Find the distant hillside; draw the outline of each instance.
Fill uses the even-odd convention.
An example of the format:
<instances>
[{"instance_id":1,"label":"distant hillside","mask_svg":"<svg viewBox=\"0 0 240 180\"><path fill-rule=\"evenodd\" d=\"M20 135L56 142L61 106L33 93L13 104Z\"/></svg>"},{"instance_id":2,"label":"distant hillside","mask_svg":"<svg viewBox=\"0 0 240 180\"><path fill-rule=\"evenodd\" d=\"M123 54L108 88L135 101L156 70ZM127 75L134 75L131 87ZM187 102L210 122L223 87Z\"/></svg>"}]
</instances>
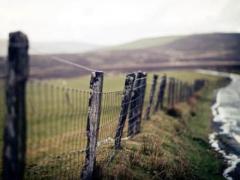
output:
<instances>
[{"instance_id":1,"label":"distant hillside","mask_svg":"<svg viewBox=\"0 0 240 180\"><path fill-rule=\"evenodd\" d=\"M116 46L114 46L109 50L130 50L143 49L157 47L166 47L166 49L172 49L182 51L199 50L197 51L204 50L223 50L227 48L228 49L234 49L239 47L240 39L240 33L213 33L209 34L200 34L184 36L168 36L164 37L148 38L138 40L120 45Z\"/></svg>"},{"instance_id":2,"label":"distant hillside","mask_svg":"<svg viewBox=\"0 0 240 180\"><path fill-rule=\"evenodd\" d=\"M180 51L191 51L195 52L216 51L224 51L229 50L234 51L238 51L240 46L240 34L238 33L214 33L212 34L203 34L186 36L175 40L171 42L164 45L165 49L170 49Z\"/></svg>"},{"instance_id":3,"label":"distant hillside","mask_svg":"<svg viewBox=\"0 0 240 180\"><path fill-rule=\"evenodd\" d=\"M121 45L108 50L89 53L85 53L84 57L88 59L91 63L96 65L99 62L106 62L102 64L113 66L124 65L144 64L149 63L160 63L190 61L194 61L213 60L218 61L222 60L230 61L228 60L236 61L240 61L240 34L212 33L214 34L204 34L185 36L164 37L160 38L152 39L154 38L136 41L132 43Z\"/></svg>"},{"instance_id":4,"label":"distant hillside","mask_svg":"<svg viewBox=\"0 0 240 180\"><path fill-rule=\"evenodd\" d=\"M141 69L147 71L165 69L172 69L179 68L183 69L196 68L227 68L240 70L240 34L236 33L214 33L210 34L201 34L185 36L173 36L144 39L113 47L107 48L103 48L93 51L82 53L72 53L72 54L64 52L60 54L56 54L54 55L79 64L85 65L94 69L97 69L105 71L115 71L127 72ZM31 74L35 76L44 77L65 77L81 75L89 72L52 60L51 55L35 55L31 57ZM53 44L50 46L46 46L46 50L53 52L54 48L58 49L71 49L75 51L68 43L59 45ZM44 49L43 44L41 47L35 49ZM68 48L64 48L65 44Z\"/></svg>"},{"instance_id":5,"label":"distant hillside","mask_svg":"<svg viewBox=\"0 0 240 180\"><path fill-rule=\"evenodd\" d=\"M131 42L109 48L111 50L126 50L141 49L163 45L176 41L176 40L181 38L181 36L168 36L164 37L152 38L147 38L138 40Z\"/></svg>"},{"instance_id":6,"label":"distant hillside","mask_svg":"<svg viewBox=\"0 0 240 180\"><path fill-rule=\"evenodd\" d=\"M79 42L67 42L61 41L63 42L30 42L30 48L29 50L30 54L57 54L61 53L62 54L66 54L81 53L95 50L101 47L102 46L99 46L91 44ZM0 56L5 56L7 52L7 48L8 44L7 40L0 39Z\"/></svg>"}]
</instances>

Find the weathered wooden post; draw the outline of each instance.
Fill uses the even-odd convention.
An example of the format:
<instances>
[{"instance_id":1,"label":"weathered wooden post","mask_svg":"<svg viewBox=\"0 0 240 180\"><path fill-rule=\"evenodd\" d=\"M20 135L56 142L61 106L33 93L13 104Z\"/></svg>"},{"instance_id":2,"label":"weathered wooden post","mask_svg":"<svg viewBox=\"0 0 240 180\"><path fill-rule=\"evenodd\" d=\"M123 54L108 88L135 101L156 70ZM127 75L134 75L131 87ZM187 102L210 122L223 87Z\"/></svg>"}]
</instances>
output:
<instances>
[{"instance_id":1,"label":"weathered wooden post","mask_svg":"<svg viewBox=\"0 0 240 180\"><path fill-rule=\"evenodd\" d=\"M161 85L161 89L160 93L161 91L160 96L160 108L163 109L164 107L163 108L164 104L164 98L166 87L167 82L167 78L165 74L162 78Z\"/></svg>"},{"instance_id":2,"label":"weathered wooden post","mask_svg":"<svg viewBox=\"0 0 240 180\"><path fill-rule=\"evenodd\" d=\"M181 102L181 80L178 80L178 102Z\"/></svg>"},{"instance_id":3,"label":"weathered wooden post","mask_svg":"<svg viewBox=\"0 0 240 180\"><path fill-rule=\"evenodd\" d=\"M25 96L26 84L29 73L29 60L28 51L29 45L27 36L21 32L13 32L15 33L10 33L9 38L8 56L7 65L6 94L6 115L4 131L4 136L3 159L3 179L11 180L22 179L24 178L25 161L26 143L26 101Z\"/></svg>"},{"instance_id":4,"label":"weathered wooden post","mask_svg":"<svg viewBox=\"0 0 240 180\"><path fill-rule=\"evenodd\" d=\"M174 109L175 105L175 80L176 79L172 78L172 86L171 91L172 89L171 94L171 108L169 109Z\"/></svg>"},{"instance_id":5,"label":"weathered wooden post","mask_svg":"<svg viewBox=\"0 0 240 180\"><path fill-rule=\"evenodd\" d=\"M201 90L205 83L205 80L201 79L198 79L194 81L193 87L193 91L196 92L200 90Z\"/></svg>"},{"instance_id":6,"label":"weathered wooden post","mask_svg":"<svg viewBox=\"0 0 240 180\"><path fill-rule=\"evenodd\" d=\"M101 112L101 101L102 97L103 79L103 72L96 71L98 72L93 72L91 78L90 83L90 87L91 91L89 99L89 105L87 122L87 126L86 130L87 134L87 145L86 150L85 163L83 169L81 173L81 179L85 180L89 180L92 179L95 164L96 158L96 151L98 136Z\"/></svg>"},{"instance_id":7,"label":"weathered wooden post","mask_svg":"<svg viewBox=\"0 0 240 180\"><path fill-rule=\"evenodd\" d=\"M194 94L194 85L195 84L191 83L190 88L190 96L191 98Z\"/></svg>"},{"instance_id":8,"label":"weathered wooden post","mask_svg":"<svg viewBox=\"0 0 240 180\"><path fill-rule=\"evenodd\" d=\"M132 91L135 78L136 74L132 73L131 74L127 74L125 82L124 90L122 99L121 108L118 125L117 128L115 138L115 149L120 149L121 147L121 140L123 131L125 124L125 123L127 116L129 107L132 94Z\"/></svg>"},{"instance_id":9,"label":"weathered wooden post","mask_svg":"<svg viewBox=\"0 0 240 180\"><path fill-rule=\"evenodd\" d=\"M187 83L185 81L184 86L184 101L186 102L188 97L187 96Z\"/></svg>"},{"instance_id":10,"label":"weathered wooden post","mask_svg":"<svg viewBox=\"0 0 240 180\"><path fill-rule=\"evenodd\" d=\"M190 96L190 87L188 83L187 82L186 89L186 101L188 101Z\"/></svg>"},{"instance_id":11,"label":"weathered wooden post","mask_svg":"<svg viewBox=\"0 0 240 180\"><path fill-rule=\"evenodd\" d=\"M172 86L172 78L168 78L168 95L167 99L168 103L168 109L170 109L171 105L171 100Z\"/></svg>"},{"instance_id":12,"label":"weathered wooden post","mask_svg":"<svg viewBox=\"0 0 240 180\"><path fill-rule=\"evenodd\" d=\"M140 71L136 73L136 78L134 82L133 89L133 93L131 99L129 114L128 123L128 136L132 137L133 136L136 134L137 118L138 120L139 112L139 107L140 97L141 83L142 71L141 73Z\"/></svg>"},{"instance_id":13,"label":"weathered wooden post","mask_svg":"<svg viewBox=\"0 0 240 180\"><path fill-rule=\"evenodd\" d=\"M142 72L141 78L140 93L139 110L139 115L137 119L136 133L139 133L141 128L142 115L143 111L144 104L145 94L147 82L147 74L146 72Z\"/></svg>"},{"instance_id":14,"label":"weathered wooden post","mask_svg":"<svg viewBox=\"0 0 240 180\"><path fill-rule=\"evenodd\" d=\"M181 80L178 80L178 103L181 102Z\"/></svg>"},{"instance_id":15,"label":"weathered wooden post","mask_svg":"<svg viewBox=\"0 0 240 180\"><path fill-rule=\"evenodd\" d=\"M160 109L163 109L164 98L166 86L167 84L167 78L165 74L161 77L159 88L158 94L157 101L155 105L154 112L157 112L160 106Z\"/></svg>"},{"instance_id":16,"label":"weathered wooden post","mask_svg":"<svg viewBox=\"0 0 240 180\"><path fill-rule=\"evenodd\" d=\"M177 79L175 79L175 104L179 103L178 102L179 95L178 92L179 94L178 88L179 90L179 80Z\"/></svg>"},{"instance_id":17,"label":"weathered wooden post","mask_svg":"<svg viewBox=\"0 0 240 180\"><path fill-rule=\"evenodd\" d=\"M180 102L184 101L183 100L183 83L184 82L180 81Z\"/></svg>"},{"instance_id":18,"label":"weathered wooden post","mask_svg":"<svg viewBox=\"0 0 240 180\"><path fill-rule=\"evenodd\" d=\"M179 80L178 86L179 84L178 88L179 87L178 91L178 95L179 95L178 101L181 102L181 80Z\"/></svg>"},{"instance_id":19,"label":"weathered wooden post","mask_svg":"<svg viewBox=\"0 0 240 180\"><path fill-rule=\"evenodd\" d=\"M198 91L199 80L194 80L194 82L193 87L195 88L193 88L195 93L197 91Z\"/></svg>"},{"instance_id":20,"label":"weathered wooden post","mask_svg":"<svg viewBox=\"0 0 240 180\"><path fill-rule=\"evenodd\" d=\"M176 98L176 102L179 103L180 101L180 80L177 80L176 85L177 83L176 94L177 94Z\"/></svg>"},{"instance_id":21,"label":"weathered wooden post","mask_svg":"<svg viewBox=\"0 0 240 180\"><path fill-rule=\"evenodd\" d=\"M158 75L154 74L153 77L152 84L150 92L149 101L149 103L147 107L145 117L144 119L147 120L150 118L150 114L152 105L153 104L154 96L156 89L157 82L158 78ZM157 101L158 103L158 100Z\"/></svg>"},{"instance_id":22,"label":"weathered wooden post","mask_svg":"<svg viewBox=\"0 0 240 180\"><path fill-rule=\"evenodd\" d=\"M186 83L184 82L182 86L182 99L184 103L186 100Z\"/></svg>"}]
</instances>

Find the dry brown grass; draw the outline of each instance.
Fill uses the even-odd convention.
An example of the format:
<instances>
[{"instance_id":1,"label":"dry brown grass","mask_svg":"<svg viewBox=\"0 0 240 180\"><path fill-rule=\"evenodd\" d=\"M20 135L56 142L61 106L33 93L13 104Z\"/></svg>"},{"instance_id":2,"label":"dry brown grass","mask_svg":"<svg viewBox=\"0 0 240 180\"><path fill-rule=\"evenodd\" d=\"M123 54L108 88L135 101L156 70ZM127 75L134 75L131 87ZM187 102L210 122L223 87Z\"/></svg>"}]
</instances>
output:
<instances>
[{"instance_id":1,"label":"dry brown grass","mask_svg":"<svg viewBox=\"0 0 240 180\"><path fill-rule=\"evenodd\" d=\"M168 115L163 112L159 112L152 116L151 121L143 121L141 133L130 140L122 142L123 150L117 151L112 161L105 162L107 158L109 161L109 156L105 156L106 159L101 161L97 161L98 168L96 169L95 178L106 179L164 179L168 180L177 179L222 179L221 173L219 169L221 166L221 161L218 160L216 154L211 151L209 146L205 142L207 141L206 137L208 130L209 119L199 120L203 116L208 115L210 110L206 111L209 102L199 102L201 98L198 98L203 94L197 94L186 103L180 103L175 106L176 110L181 113L181 116L173 117ZM199 107L202 111L193 116L193 112L199 111ZM200 141L205 143L199 143Z\"/></svg>"}]
</instances>

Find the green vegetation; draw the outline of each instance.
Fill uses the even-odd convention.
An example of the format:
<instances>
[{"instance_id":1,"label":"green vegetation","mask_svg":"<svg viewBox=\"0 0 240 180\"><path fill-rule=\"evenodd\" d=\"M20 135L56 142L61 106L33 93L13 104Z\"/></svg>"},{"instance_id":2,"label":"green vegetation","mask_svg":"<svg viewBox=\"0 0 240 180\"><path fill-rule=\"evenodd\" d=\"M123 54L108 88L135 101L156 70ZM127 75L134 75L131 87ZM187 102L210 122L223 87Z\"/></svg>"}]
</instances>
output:
<instances>
[{"instance_id":1,"label":"green vegetation","mask_svg":"<svg viewBox=\"0 0 240 180\"><path fill-rule=\"evenodd\" d=\"M186 104L179 104L178 108L182 113L182 117L176 119L167 115L163 112L156 113L149 122L144 122L143 126L143 132L133 139L124 142L124 150L119 152L113 162L106 166L105 162L112 151L112 146L108 144L99 147L97 158L98 165L101 165L104 176L111 176L143 178L152 178L153 176L167 178L194 176L201 177L199 174L203 174L203 177L214 177L216 176L209 176L209 171L215 168L214 172L218 173L220 162L216 159L215 155L207 144L207 136L209 132L210 99L212 90L216 87L217 78L192 72L173 72L158 72L159 76L165 73L170 77L175 77L184 81L192 82L194 79L203 78L209 80L209 88L204 91L208 93L208 98L204 99L198 99L199 103L197 104L196 109L192 109ZM27 177L38 177L50 178L54 176L69 177L68 174L74 174L73 178L78 176L84 159L84 153L80 151L86 147L86 136L85 132L88 108L89 86L90 75L76 78L62 79L52 79L45 82L29 82L27 86L27 115L28 119L27 146ZM99 139L102 140L108 137L113 138L119 114L123 87L125 76L117 74L107 74L104 78L104 89ZM146 91L145 102L145 110L148 101L150 88L152 77L152 73L150 73L147 80L148 84ZM1 95L0 105L4 107L3 102L4 96ZM195 110L197 116L190 116L190 112ZM3 108L1 108L0 118L3 119ZM121 170L126 170L128 174L122 175ZM111 93L111 91L119 91L119 93ZM122 164L127 162L131 164ZM219 174L215 177L221 177Z\"/></svg>"},{"instance_id":2,"label":"green vegetation","mask_svg":"<svg viewBox=\"0 0 240 180\"><path fill-rule=\"evenodd\" d=\"M210 76L208 86L198 93L187 103L182 103L177 105L176 108L180 115L179 117L171 117L163 112L159 112L152 116L151 120L143 123L141 133L135 137L123 142L123 149L116 153L114 160L106 164L106 159L110 159L105 157L98 160L97 176L107 179L163 179L203 179L207 180L212 179L223 179L221 172L223 166L223 162L220 158L218 154L213 151L208 143L208 136L211 131L211 113L210 109L213 90L221 85L219 79ZM179 78L185 78L189 80L195 76L199 76L199 74L180 73Z\"/></svg>"},{"instance_id":3,"label":"green vegetation","mask_svg":"<svg viewBox=\"0 0 240 180\"><path fill-rule=\"evenodd\" d=\"M117 46L111 47L112 50L126 50L141 49L155 47L167 44L173 42L178 39L182 37L180 36L163 36L165 37L149 38L138 40L128 43Z\"/></svg>"}]
</instances>

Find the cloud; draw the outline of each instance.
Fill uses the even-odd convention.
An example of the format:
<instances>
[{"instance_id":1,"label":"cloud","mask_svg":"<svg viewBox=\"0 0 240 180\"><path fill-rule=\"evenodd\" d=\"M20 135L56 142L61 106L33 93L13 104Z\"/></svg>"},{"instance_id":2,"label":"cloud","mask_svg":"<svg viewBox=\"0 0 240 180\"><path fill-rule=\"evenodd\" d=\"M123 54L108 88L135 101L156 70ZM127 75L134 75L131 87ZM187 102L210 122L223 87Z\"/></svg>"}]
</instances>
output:
<instances>
[{"instance_id":1,"label":"cloud","mask_svg":"<svg viewBox=\"0 0 240 180\"><path fill-rule=\"evenodd\" d=\"M109 44L120 43L147 36L160 36L174 34L185 34L218 31L240 31L240 21L238 21L240 13L240 1L234 0L216 0L212 1L208 0L151 0L83 0L40 0L2 0L0 8L0 27L2 31L0 31L0 37L7 37L8 32L20 29L26 32L32 40L39 41L73 40L78 41L82 41L100 44Z\"/></svg>"}]
</instances>

